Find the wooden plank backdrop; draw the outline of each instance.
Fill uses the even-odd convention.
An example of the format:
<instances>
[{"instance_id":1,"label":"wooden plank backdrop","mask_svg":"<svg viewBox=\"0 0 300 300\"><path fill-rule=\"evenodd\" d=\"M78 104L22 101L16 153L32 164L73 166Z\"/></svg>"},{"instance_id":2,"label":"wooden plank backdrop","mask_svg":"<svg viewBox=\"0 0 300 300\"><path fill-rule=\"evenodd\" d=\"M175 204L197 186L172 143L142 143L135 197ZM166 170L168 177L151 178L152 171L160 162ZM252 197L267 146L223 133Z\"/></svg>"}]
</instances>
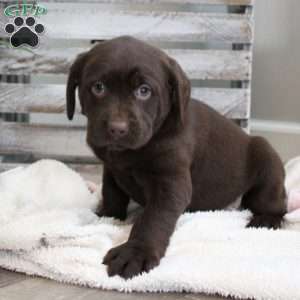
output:
<instances>
[{"instance_id":1,"label":"wooden plank backdrop","mask_svg":"<svg viewBox=\"0 0 300 300\"><path fill-rule=\"evenodd\" d=\"M33 159L42 158L49 158L72 161L81 161L85 163L92 163L97 162L97 160L85 142L86 136L86 131L84 127L77 127L59 126L36 124L23 124L11 122L0 123L0 154L33 154Z\"/></svg>"},{"instance_id":2,"label":"wooden plank backdrop","mask_svg":"<svg viewBox=\"0 0 300 300\"><path fill-rule=\"evenodd\" d=\"M252 34L250 21L245 17L242 18L236 15L183 13L169 12L160 13L156 12L128 12L124 11L116 12L99 12L91 7L89 18L91 22L85 22L86 17L81 13L81 9L74 7L73 3L70 8L66 10L54 10L55 16L50 14L45 16L44 23L48 29L47 34L49 38L58 38L63 39L67 38L94 39L109 39L115 36L125 35L129 32L138 38L147 40L190 41L204 42L209 40L240 43L252 41ZM63 16L67 18L72 25L66 26L62 20ZM52 25L56 17L59 19ZM83 31L78 35L79 28ZM215 27L221 28L216 32Z\"/></svg>"},{"instance_id":3,"label":"wooden plank backdrop","mask_svg":"<svg viewBox=\"0 0 300 300\"><path fill-rule=\"evenodd\" d=\"M242 88L193 87L192 96L210 105L228 118L247 121L249 117L251 91L249 87L251 76L253 29L252 0L129 0L125 1L119 0L45 0L38 3L47 6L48 13L37 20L45 25L46 30L39 48L30 51L7 49L0 45L0 74L5 75L35 77L39 79L39 84L0 83L0 112L43 113L65 113L65 82L70 65L78 54L89 49L91 40L103 40L122 35L132 35L155 44L159 42L173 44L166 52L180 63L190 78L194 81L209 81L216 80L220 82L239 81ZM97 161L85 143L85 128L72 123L66 125L32 124L0 122L0 154L32 154L34 159L47 157L76 162L93 163ZM70 166L91 179L99 172L99 165L74 165ZM228 13L223 9L220 13L219 6L244 6L238 13ZM3 28L9 19L0 14L0 38L8 38ZM49 74L62 77L60 84L51 84L45 80ZM0 173L18 164L0 164ZM208 45L208 49L196 49L200 43ZM213 48L216 43L224 46L220 48ZM7 0L4 2L15 4L14 0ZM231 49L236 44L240 44L239 48ZM78 104L76 114L81 112ZM68 41L69 45L62 44Z\"/></svg>"},{"instance_id":4,"label":"wooden plank backdrop","mask_svg":"<svg viewBox=\"0 0 300 300\"><path fill-rule=\"evenodd\" d=\"M124 2L131 4L137 4L135 3L146 4L152 4L156 3L165 4L178 4L185 5L189 4L200 5L246 5L248 6L253 5L253 0L161 0L157 1L151 0L125 0L127 1L121 0L85 0L84 2L89 3L93 3L118 4L124 4ZM55 2L83 2L82 0L43 0L42 2L44 3ZM12 2L15 0L9 0Z\"/></svg>"},{"instance_id":5,"label":"wooden plank backdrop","mask_svg":"<svg viewBox=\"0 0 300 300\"><path fill-rule=\"evenodd\" d=\"M164 49L165 52L179 62L188 75L190 79L213 80L250 80L251 74L249 68L252 58L251 51L214 50ZM0 56L0 73L11 74L67 74L71 64L78 54L88 50L88 48L69 47L67 52L65 48L58 48L42 49L38 50L33 53L8 50L1 51Z\"/></svg>"},{"instance_id":6,"label":"wooden plank backdrop","mask_svg":"<svg viewBox=\"0 0 300 300\"><path fill-rule=\"evenodd\" d=\"M33 84L29 85L25 84L12 84L0 83L0 111L12 113L16 111L24 113L34 112L37 113L65 113L65 85L37 84ZM250 91L247 89L197 88L192 88L192 97L198 100L208 104L227 117L233 119L245 119L249 117L248 107L250 99ZM81 109L78 102L76 108L76 113L80 113Z\"/></svg>"},{"instance_id":7,"label":"wooden plank backdrop","mask_svg":"<svg viewBox=\"0 0 300 300\"><path fill-rule=\"evenodd\" d=\"M84 128L79 127L56 126L36 124L26 124L10 122L0 122L0 153L5 154L29 154L34 153L35 155L49 157L74 157L74 159L80 158L84 159L89 157L93 157L92 152L85 143L86 136Z\"/></svg>"},{"instance_id":8,"label":"wooden plank backdrop","mask_svg":"<svg viewBox=\"0 0 300 300\"><path fill-rule=\"evenodd\" d=\"M252 29L252 19L246 14L200 13L173 11L153 11L149 10L141 11L108 9L104 10L102 4L94 3L58 3L45 3L48 13L42 17L42 21L46 29L46 35L48 39L79 39L88 40L101 39L109 39L116 36L131 34L138 38L147 40L172 41L190 41L199 42L216 41L228 43L251 43L253 34ZM3 25L0 35L5 36Z\"/></svg>"},{"instance_id":9,"label":"wooden plank backdrop","mask_svg":"<svg viewBox=\"0 0 300 300\"><path fill-rule=\"evenodd\" d=\"M131 4L173 4L187 5L191 4L196 5L230 5L234 6L236 5L249 6L253 5L254 0L161 0L157 1L153 0L43 0L37 2L42 3L54 3L58 2L62 3L67 2L74 3L78 2L91 3L117 4L122 4L126 3ZM2 2L15 4L17 0L5 0ZM27 0L27 3L33 2L36 0Z\"/></svg>"}]
</instances>

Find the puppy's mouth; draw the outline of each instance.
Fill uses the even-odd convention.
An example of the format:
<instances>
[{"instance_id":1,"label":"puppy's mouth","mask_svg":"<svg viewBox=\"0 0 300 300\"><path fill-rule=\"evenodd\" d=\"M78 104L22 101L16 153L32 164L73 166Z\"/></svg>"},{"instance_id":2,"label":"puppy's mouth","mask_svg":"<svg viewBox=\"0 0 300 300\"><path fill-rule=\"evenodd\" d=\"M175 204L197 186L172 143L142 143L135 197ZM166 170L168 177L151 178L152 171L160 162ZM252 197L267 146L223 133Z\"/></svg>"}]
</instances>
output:
<instances>
[{"instance_id":1,"label":"puppy's mouth","mask_svg":"<svg viewBox=\"0 0 300 300\"><path fill-rule=\"evenodd\" d=\"M105 147L110 151L119 151L117 152L128 150L136 150L142 147L146 143L141 143L141 141L139 142L135 141L129 142L127 141L123 143L120 141L118 142L110 142L106 143Z\"/></svg>"},{"instance_id":2,"label":"puppy's mouth","mask_svg":"<svg viewBox=\"0 0 300 300\"><path fill-rule=\"evenodd\" d=\"M87 138L87 142L89 146L99 148L105 148L109 150L110 151L123 151L130 148L126 146L126 145L112 141L103 140L96 138L89 138L89 135Z\"/></svg>"},{"instance_id":3,"label":"puppy's mouth","mask_svg":"<svg viewBox=\"0 0 300 300\"><path fill-rule=\"evenodd\" d=\"M134 142L130 143L121 143L121 141L118 142L108 141L107 140L101 143L99 140L95 139L89 140L88 138L88 143L93 149L93 147L100 148L105 148L109 151L120 152L128 150L136 150L144 146L145 145L145 141L144 143L138 143Z\"/></svg>"},{"instance_id":4,"label":"puppy's mouth","mask_svg":"<svg viewBox=\"0 0 300 300\"><path fill-rule=\"evenodd\" d=\"M115 139L104 133L107 131L100 130L94 131L88 130L87 135L87 142L90 147L95 148L105 148L110 151L117 151L119 152L127 150L136 150L142 147L149 142L152 135L152 130L145 131L142 136L140 132L131 132L131 134L119 139Z\"/></svg>"},{"instance_id":5,"label":"puppy's mouth","mask_svg":"<svg viewBox=\"0 0 300 300\"><path fill-rule=\"evenodd\" d=\"M93 148L105 148L109 151L115 151L119 152L127 150L134 149L133 142L131 145L125 142L120 141L116 141L105 139L95 138L91 138L88 134L87 139L87 144Z\"/></svg>"},{"instance_id":6,"label":"puppy's mouth","mask_svg":"<svg viewBox=\"0 0 300 300\"><path fill-rule=\"evenodd\" d=\"M108 150L113 151L123 151L129 148L126 148L128 147L118 144L109 144L106 146Z\"/></svg>"}]
</instances>

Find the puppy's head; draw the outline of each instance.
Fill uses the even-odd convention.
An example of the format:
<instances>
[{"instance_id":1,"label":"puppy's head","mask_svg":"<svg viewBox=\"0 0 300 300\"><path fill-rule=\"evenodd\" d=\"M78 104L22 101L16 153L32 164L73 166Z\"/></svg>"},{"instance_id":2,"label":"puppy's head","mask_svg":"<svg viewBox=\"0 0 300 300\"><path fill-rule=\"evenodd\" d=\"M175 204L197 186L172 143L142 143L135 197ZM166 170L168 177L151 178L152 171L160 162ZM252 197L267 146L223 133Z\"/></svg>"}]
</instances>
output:
<instances>
[{"instance_id":1,"label":"puppy's head","mask_svg":"<svg viewBox=\"0 0 300 300\"><path fill-rule=\"evenodd\" d=\"M137 149L145 145L164 123L167 118L174 122L174 126L183 125L187 106L190 96L190 84L188 78L177 63L160 50L131 37L120 37L97 45L88 52L81 54L72 65L67 84L67 113L69 120L73 118L75 107L75 89L79 87L79 98L83 114L87 116L88 122L87 141L91 147L106 147L111 150Z\"/></svg>"}]
</instances>

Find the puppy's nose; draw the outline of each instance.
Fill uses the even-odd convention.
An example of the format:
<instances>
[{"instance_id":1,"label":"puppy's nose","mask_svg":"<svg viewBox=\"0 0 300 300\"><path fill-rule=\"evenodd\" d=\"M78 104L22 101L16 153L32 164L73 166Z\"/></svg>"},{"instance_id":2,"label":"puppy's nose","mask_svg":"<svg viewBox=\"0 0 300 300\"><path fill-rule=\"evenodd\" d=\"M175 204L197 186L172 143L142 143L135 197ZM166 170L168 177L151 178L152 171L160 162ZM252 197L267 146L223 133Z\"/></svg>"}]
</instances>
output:
<instances>
[{"instance_id":1,"label":"puppy's nose","mask_svg":"<svg viewBox=\"0 0 300 300\"><path fill-rule=\"evenodd\" d=\"M124 136L128 133L128 123L124 121L111 121L113 122L109 122L108 127L108 131L111 136L116 139L120 138Z\"/></svg>"}]
</instances>

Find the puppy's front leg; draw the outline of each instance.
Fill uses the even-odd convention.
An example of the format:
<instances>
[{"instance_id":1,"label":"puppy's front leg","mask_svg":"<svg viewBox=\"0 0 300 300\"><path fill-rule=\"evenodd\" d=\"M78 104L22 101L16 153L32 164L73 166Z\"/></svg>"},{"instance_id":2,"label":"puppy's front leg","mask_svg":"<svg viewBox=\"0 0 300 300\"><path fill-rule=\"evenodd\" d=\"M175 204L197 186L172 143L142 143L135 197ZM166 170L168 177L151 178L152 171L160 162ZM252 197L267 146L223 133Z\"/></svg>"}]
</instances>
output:
<instances>
[{"instance_id":1,"label":"puppy's front leg","mask_svg":"<svg viewBox=\"0 0 300 300\"><path fill-rule=\"evenodd\" d=\"M159 264L160 259L164 255L169 242L170 237L174 230L177 220L187 207L191 200L192 188L191 179L188 171L187 174L171 175L165 178L159 177L149 182L148 178L145 191L151 197L147 203L144 211L133 226L131 233L127 242L117 247L110 250L102 262L108 266L108 272L109 276L119 275L127 279L132 277L144 271L147 272Z\"/></svg>"},{"instance_id":2,"label":"puppy's front leg","mask_svg":"<svg viewBox=\"0 0 300 300\"><path fill-rule=\"evenodd\" d=\"M130 200L129 196L122 191L115 181L111 173L105 168L104 169L103 177L102 196L103 199L97 210L96 214L100 217L106 216L107 217L112 217L117 218L121 220L125 220L127 216L127 208Z\"/></svg>"}]
</instances>

